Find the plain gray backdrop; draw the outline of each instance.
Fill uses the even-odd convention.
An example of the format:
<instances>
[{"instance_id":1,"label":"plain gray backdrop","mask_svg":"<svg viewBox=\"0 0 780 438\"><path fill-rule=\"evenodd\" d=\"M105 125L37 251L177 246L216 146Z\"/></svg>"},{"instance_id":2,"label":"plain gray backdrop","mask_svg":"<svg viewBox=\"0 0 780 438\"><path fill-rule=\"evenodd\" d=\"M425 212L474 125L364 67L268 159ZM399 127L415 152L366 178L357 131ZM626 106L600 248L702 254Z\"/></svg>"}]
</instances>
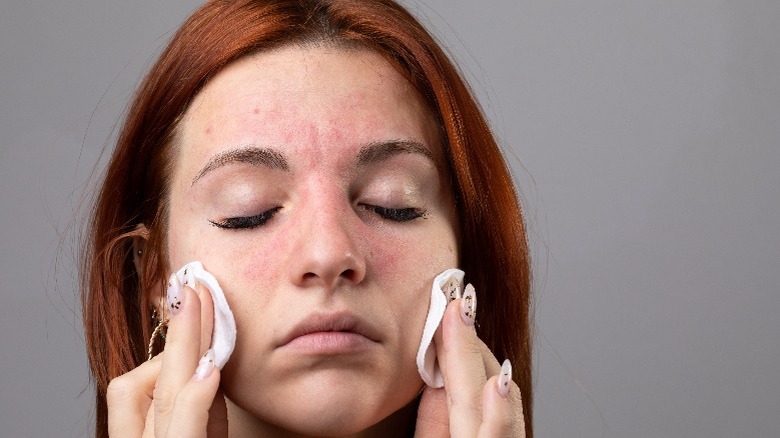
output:
<instances>
[{"instance_id":1,"label":"plain gray backdrop","mask_svg":"<svg viewBox=\"0 0 780 438\"><path fill-rule=\"evenodd\" d=\"M780 437L780 147L780 2L769 0L512 1L410 0L405 2L436 34L463 69L505 149L523 197L535 259L536 427L538 437ZM92 400L75 282L80 205L104 145L110 149L113 131L139 78L181 21L198 5L196 1L41 1L0 3L0 231L2 235L0 327L0 435L11 437L86 436L92 428Z\"/></svg>"}]
</instances>

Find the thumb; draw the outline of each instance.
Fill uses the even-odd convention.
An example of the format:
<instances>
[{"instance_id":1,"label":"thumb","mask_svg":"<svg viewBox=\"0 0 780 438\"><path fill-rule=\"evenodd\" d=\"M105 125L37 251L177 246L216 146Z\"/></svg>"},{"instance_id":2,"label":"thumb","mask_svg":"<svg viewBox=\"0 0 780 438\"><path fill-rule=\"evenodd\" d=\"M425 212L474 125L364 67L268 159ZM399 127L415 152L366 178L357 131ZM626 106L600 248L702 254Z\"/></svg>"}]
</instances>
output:
<instances>
[{"instance_id":1,"label":"thumb","mask_svg":"<svg viewBox=\"0 0 780 438\"><path fill-rule=\"evenodd\" d=\"M419 406L415 430L415 438L444 438L450 436L449 427L449 418L445 388L434 388L426 386L423 392Z\"/></svg>"}]
</instances>

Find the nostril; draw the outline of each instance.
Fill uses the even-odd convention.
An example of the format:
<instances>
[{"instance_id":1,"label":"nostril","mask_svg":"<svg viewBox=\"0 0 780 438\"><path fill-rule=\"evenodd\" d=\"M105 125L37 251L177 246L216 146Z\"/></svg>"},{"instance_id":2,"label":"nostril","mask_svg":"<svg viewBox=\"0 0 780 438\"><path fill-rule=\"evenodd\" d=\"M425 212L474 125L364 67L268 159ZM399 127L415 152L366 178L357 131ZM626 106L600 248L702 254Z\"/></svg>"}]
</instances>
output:
<instances>
[{"instance_id":1,"label":"nostril","mask_svg":"<svg viewBox=\"0 0 780 438\"><path fill-rule=\"evenodd\" d=\"M296 263L291 273L294 284L323 284L330 288L340 282L361 283L365 274L365 261L360 257L356 257L351 251L341 251L330 248L323 250L315 247L302 256L300 266Z\"/></svg>"},{"instance_id":2,"label":"nostril","mask_svg":"<svg viewBox=\"0 0 780 438\"><path fill-rule=\"evenodd\" d=\"M357 274L355 270L351 269L345 269L341 274L341 276L351 281L352 281L356 280Z\"/></svg>"}]
</instances>

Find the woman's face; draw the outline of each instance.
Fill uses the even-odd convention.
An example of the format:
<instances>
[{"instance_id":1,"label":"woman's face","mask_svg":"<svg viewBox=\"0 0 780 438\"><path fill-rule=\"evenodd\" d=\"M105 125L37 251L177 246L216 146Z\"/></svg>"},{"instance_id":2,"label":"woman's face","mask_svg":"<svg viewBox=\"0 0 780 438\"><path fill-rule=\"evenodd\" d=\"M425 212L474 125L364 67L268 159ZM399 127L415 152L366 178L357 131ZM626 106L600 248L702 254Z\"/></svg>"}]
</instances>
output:
<instances>
[{"instance_id":1,"label":"woman's face","mask_svg":"<svg viewBox=\"0 0 780 438\"><path fill-rule=\"evenodd\" d=\"M419 94L387 61L371 51L324 46L308 47L290 46L241 59L218 73L190 105L176 137L177 154L170 193L168 248L171 273L189 261L198 260L219 280L235 316L238 333L235 352L223 370L222 386L230 401L232 420L245 421L252 417L292 430L344 433L366 428L412 401L422 385L414 362L429 302L431 279L444 269L458 265L454 207L437 124Z\"/></svg>"}]
</instances>

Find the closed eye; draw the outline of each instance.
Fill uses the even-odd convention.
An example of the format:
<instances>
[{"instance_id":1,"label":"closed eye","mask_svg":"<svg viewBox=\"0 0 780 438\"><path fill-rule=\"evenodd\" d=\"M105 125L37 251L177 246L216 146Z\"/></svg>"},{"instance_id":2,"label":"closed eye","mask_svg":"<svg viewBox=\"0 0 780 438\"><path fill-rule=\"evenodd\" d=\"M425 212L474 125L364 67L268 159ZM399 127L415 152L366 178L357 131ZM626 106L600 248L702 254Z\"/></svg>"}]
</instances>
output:
<instances>
[{"instance_id":1,"label":"closed eye","mask_svg":"<svg viewBox=\"0 0 780 438\"><path fill-rule=\"evenodd\" d=\"M361 204L364 208L375 213L382 218L388 220L398 222L407 222L425 216L426 211L422 209L412 207L408 208L392 208L366 204Z\"/></svg>"},{"instance_id":2,"label":"closed eye","mask_svg":"<svg viewBox=\"0 0 780 438\"><path fill-rule=\"evenodd\" d=\"M251 229L259 227L263 225L275 215L282 207L278 206L264 212L258 215L243 217L232 217L218 222L209 220L211 224L219 228L226 229Z\"/></svg>"}]
</instances>

